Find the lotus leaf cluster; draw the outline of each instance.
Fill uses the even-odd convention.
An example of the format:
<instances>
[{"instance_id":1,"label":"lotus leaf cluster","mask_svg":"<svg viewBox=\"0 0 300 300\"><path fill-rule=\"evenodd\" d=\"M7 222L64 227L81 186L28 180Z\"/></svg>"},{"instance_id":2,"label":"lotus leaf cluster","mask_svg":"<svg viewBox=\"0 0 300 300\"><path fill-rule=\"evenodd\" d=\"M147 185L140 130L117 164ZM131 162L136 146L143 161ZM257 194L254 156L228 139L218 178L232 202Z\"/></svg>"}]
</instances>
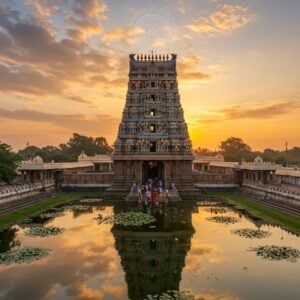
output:
<instances>
[{"instance_id":1,"label":"lotus leaf cluster","mask_svg":"<svg viewBox=\"0 0 300 300\"><path fill-rule=\"evenodd\" d=\"M238 222L239 220L236 218L228 216L215 216L207 218L209 221L217 222L216 223L233 224Z\"/></svg>"},{"instance_id":2,"label":"lotus leaf cluster","mask_svg":"<svg viewBox=\"0 0 300 300\"><path fill-rule=\"evenodd\" d=\"M265 259L272 260L281 260L296 261L300 256L300 251L297 249L285 246L267 245L263 246L259 246L255 248L253 248L249 249L257 252L255 253Z\"/></svg>"},{"instance_id":3,"label":"lotus leaf cluster","mask_svg":"<svg viewBox=\"0 0 300 300\"><path fill-rule=\"evenodd\" d=\"M254 229L246 228L241 228L243 229L238 229L230 231L234 234L236 234L242 237L249 238L249 239L258 238L263 238L267 237L271 235L271 233L267 231Z\"/></svg>"},{"instance_id":4,"label":"lotus leaf cluster","mask_svg":"<svg viewBox=\"0 0 300 300\"><path fill-rule=\"evenodd\" d=\"M225 208L221 207L209 207L211 208L206 208L206 211L212 213L218 214L219 213L226 213L227 211Z\"/></svg>"},{"instance_id":5,"label":"lotus leaf cluster","mask_svg":"<svg viewBox=\"0 0 300 300\"><path fill-rule=\"evenodd\" d=\"M116 214L114 218L114 222L116 225L129 226L140 226L152 223L156 221L156 219L151 215L139 212L125 212L127 213L122 213Z\"/></svg>"},{"instance_id":6,"label":"lotus leaf cluster","mask_svg":"<svg viewBox=\"0 0 300 300\"><path fill-rule=\"evenodd\" d=\"M5 264L7 265L16 263L20 264L25 263L29 263L40 259L50 254L50 250L46 248L28 247L25 247L21 248L15 249L2 253L0 253L0 264Z\"/></svg>"},{"instance_id":7,"label":"lotus leaf cluster","mask_svg":"<svg viewBox=\"0 0 300 300\"><path fill-rule=\"evenodd\" d=\"M102 202L104 200L100 199L83 199L79 201L82 203L89 203L89 204Z\"/></svg>"},{"instance_id":8,"label":"lotus leaf cluster","mask_svg":"<svg viewBox=\"0 0 300 300\"><path fill-rule=\"evenodd\" d=\"M25 231L25 235L27 236L36 237L43 237L52 236L60 234L64 231L64 228L51 226L47 226L49 227L31 227L29 230Z\"/></svg>"},{"instance_id":9,"label":"lotus leaf cluster","mask_svg":"<svg viewBox=\"0 0 300 300\"><path fill-rule=\"evenodd\" d=\"M145 299L143 300L178 300L194 300L195 298L193 295L188 292L181 292L174 290L170 291L168 291L159 295L158 294L154 295L147 295Z\"/></svg>"},{"instance_id":10,"label":"lotus leaf cluster","mask_svg":"<svg viewBox=\"0 0 300 300\"><path fill-rule=\"evenodd\" d=\"M70 206L70 208L77 212L88 212L90 208L89 206L85 205L72 205L74 206Z\"/></svg>"},{"instance_id":11,"label":"lotus leaf cluster","mask_svg":"<svg viewBox=\"0 0 300 300\"><path fill-rule=\"evenodd\" d=\"M64 214L64 213L60 211L57 211L53 212L43 213L39 215L40 218L44 218L46 219L51 218L55 218L59 216L63 216Z\"/></svg>"}]
</instances>

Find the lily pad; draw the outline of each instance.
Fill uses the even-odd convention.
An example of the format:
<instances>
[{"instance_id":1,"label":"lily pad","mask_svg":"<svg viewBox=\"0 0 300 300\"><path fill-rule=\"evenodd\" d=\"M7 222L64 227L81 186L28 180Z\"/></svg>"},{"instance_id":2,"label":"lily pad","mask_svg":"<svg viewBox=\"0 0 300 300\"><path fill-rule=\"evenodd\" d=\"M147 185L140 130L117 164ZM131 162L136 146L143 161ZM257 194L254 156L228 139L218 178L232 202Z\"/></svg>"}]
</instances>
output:
<instances>
[{"instance_id":1,"label":"lily pad","mask_svg":"<svg viewBox=\"0 0 300 300\"><path fill-rule=\"evenodd\" d=\"M52 236L60 234L64 231L64 228L51 226L47 227L41 227L37 226L39 227L33 227L26 231L25 230L25 234L26 236L37 237L43 237Z\"/></svg>"},{"instance_id":2,"label":"lily pad","mask_svg":"<svg viewBox=\"0 0 300 300\"><path fill-rule=\"evenodd\" d=\"M240 221L236 218L228 216L215 216L207 218L207 220L212 221L218 223L229 224L233 224L238 222Z\"/></svg>"},{"instance_id":3,"label":"lily pad","mask_svg":"<svg viewBox=\"0 0 300 300\"><path fill-rule=\"evenodd\" d=\"M225 208L221 207L212 207L204 209L208 212L217 214L220 213L226 213L227 211Z\"/></svg>"},{"instance_id":4,"label":"lily pad","mask_svg":"<svg viewBox=\"0 0 300 300\"><path fill-rule=\"evenodd\" d=\"M84 205L72 205L74 206L69 206L69 208L70 208L77 212L88 212L90 210L90 206Z\"/></svg>"},{"instance_id":5,"label":"lily pad","mask_svg":"<svg viewBox=\"0 0 300 300\"><path fill-rule=\"evenodd\" d=\"M300 251L297 249L291 247L283 246L270 245L266 245L264 246L259 246L255 248L250 248L251 251L255 251L257 255L265 259L272 260L285 260L295 262L300 256Z\"/></svg>"},{"instance_id":6,"label":"lily pad","mask_svg":"<svg viewBox=\"0 0 300 300\"><path fill-rule=\"evenodd\" d=\"M272 234L270 232L262 230L246 228L241 228L243 229L238 229L230 231L234 234L236 234L242 237L253 239L254 238L263 238L268 237Z\"/></svg>"},{"instance_id":7,"label":"lily pad","mask_svg":"<svg viewBox=\"0 0 300 300\"><path fill-rule=\"evenodd\" d=\"M0 264L5 264L7 265L17 263L17 264L28 263L39 260L44 257L48 256L51 252L50 249L45 248L31 247L24 247L22 248L15 249L2 253L0 253Z\"/></svg>"},{"instance_id":8,"label":"lily pad","mask_svg":"<svg viewBox=\"0 0 300 300\"><path fill-rule=\"evenodd\" d=\"M125 213L120 213L115 215L114 218L114 222L116 225L129 226L140 226L152 223L156 221L156 219L151 215L139 212L127 212Z\"/></svg>"},{"instance_id":9,"label":"lily pad","mask_svg":"<svg viewBox=\"0 0 300 300\"><path fill-rule=\"evenodd\" d=\"M61 216L65 215L64 214L64 213L60 211L57 211L55 212L42 213L38 216L41 218L45 218L46 219L51 218L55 218Z\"/></svg>"},{"instance_id":10,"label":"lily pad","mask_svg":"<svg viewBox=\"0 0 300 300\"><path fill-rule=\"evenodd\" d=\"M79 201L82 203L90 203L88 204L98 203L103 201L103 199L83 199Z\"/></svg>"}]
</instances>

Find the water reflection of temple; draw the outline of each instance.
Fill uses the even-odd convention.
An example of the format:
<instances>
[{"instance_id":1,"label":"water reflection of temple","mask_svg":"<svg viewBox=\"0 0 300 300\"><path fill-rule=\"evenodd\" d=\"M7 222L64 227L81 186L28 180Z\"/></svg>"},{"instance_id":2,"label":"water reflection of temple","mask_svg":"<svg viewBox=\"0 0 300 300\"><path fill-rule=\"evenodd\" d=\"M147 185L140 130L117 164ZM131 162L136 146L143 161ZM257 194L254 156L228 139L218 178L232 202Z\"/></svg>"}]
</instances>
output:
<instances>
[{"instance_id":1,"label":"water reflection of temple","mask_svg":"<svg viewBox=\"0 0 300 300\"><path fill-rule=\"evenodd\" d=\"M17 246L20 246L21 244L20 240L17 239L17 233L18 229L15 227L10 226L10 227L5 228L0 230L0 253L2 253L8 251Z\"/></svg>"},{"instance_id":2,"label":"water reflection of temple","mask_svg":"<svg viewBox=\"0 0 300 300\"><path fill-rule=\"evenodd\" d=\"M194 233L191 217L193 207L187 208L170 207L172 208L166 208L156 209L152 212L158 220L154 225L136 229L124 229L113 226L112 231L115 238L115 245L121 259L121 264L124 270L128 291L128 297L132 300L142 300L148 295L161 294L170 290L179 290L182 271L185 265L185 258L190 248L191 243L191 239ZM119 211L115 207L115 212Z\"/></svg>"}]
</instances>

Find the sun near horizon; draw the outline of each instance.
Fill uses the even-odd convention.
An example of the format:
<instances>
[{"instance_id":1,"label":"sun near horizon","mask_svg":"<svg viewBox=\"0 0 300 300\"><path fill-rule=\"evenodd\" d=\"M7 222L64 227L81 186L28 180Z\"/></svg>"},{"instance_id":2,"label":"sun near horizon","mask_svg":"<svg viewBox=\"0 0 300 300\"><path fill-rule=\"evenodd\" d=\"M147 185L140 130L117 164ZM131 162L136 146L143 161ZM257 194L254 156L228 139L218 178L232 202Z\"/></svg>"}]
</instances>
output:
<instances>
[{"instance_id":1,"label":"sun near horizon","mask_svg":"<svg viewBox=\"0 0 300 300\"><path fill-rule=\"evenodd\" d=\"M231 136L240 137L255 150L269 148L283 150L287 141L289 147L300 146L299 132L300 128L299 115L300 111L299 24L298 12L300 8L300 2L292 1L220 1L216 0L182 1L88 1L11 1L5 0L0 2L0 140L13 146L14 151L23 148L28 144L37 146L56 145L66 142L73 132L94 137L103 135L111 145L114 141L126 98L128 75L128 54L133 53L175 53L179 56L177 61L179 92L193 147L217 149L220 142Z\"/></svg>"}]
</instances>

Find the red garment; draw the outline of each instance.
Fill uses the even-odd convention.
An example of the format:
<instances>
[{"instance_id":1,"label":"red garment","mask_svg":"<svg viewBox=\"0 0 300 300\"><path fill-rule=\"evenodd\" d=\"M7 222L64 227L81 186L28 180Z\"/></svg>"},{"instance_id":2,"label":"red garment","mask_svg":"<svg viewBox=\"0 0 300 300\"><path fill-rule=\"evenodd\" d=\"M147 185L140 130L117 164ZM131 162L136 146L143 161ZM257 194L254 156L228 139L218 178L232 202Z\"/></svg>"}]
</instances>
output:
<instances>
[{"instance_id":1,"label":"red garment","mask_svg":"<svg viewBox=\"0 0 300 300\"><path fill-rule=\"evenodd\" d=\"M156 202L156 192L157 191L153 190L152 195L152 202Z\"/></svg>"}]
</instances>

